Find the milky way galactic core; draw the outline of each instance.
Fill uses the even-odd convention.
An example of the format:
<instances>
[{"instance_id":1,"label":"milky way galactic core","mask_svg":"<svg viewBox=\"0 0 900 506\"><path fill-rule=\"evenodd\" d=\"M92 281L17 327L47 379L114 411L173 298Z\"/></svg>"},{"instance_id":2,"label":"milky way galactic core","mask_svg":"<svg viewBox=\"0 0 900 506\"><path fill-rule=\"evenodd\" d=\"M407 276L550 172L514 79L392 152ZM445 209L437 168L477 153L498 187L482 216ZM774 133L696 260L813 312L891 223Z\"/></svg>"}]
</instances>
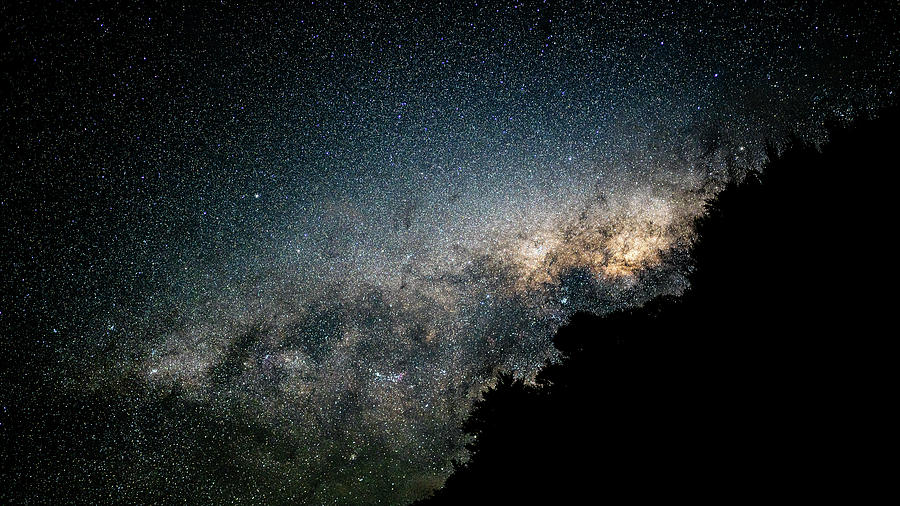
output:
<instances>
[{"instance_id":1,"label":"milky way galactic core","mask_svg":"<svg viewBox=\"0 0 900 506\"><path fill-rule=\"evenodd\" d=\"M503 371L528 381L553 354L552 336L576 310L604 313L684 290L692 225L708 197L764 160L766 142L781 146L791 134L816 143L825 139L827 122L863 117L892 102L898 82L897 3L856 2L838 9L829 2L772 3L638 2L592 3L547 1L418 5L310 1L296 8L237 6L109 9L72 4L3 7L8 77L4 90L3 227L10 250L4 264L6 349L33 382L6 394L21 416L41 417L33 403L90 397L110 421L58 428L58 438L94 433L92 447L48 458L44 436L24 435L17 454L23 463L9 474L25 497L47 497L46 482L78 482L81 499L132 501L149 497L314 503L405 503L425 496L450 474L452 459L465 459L463 423L475 398Z\"/></svg>"}]
</instances>

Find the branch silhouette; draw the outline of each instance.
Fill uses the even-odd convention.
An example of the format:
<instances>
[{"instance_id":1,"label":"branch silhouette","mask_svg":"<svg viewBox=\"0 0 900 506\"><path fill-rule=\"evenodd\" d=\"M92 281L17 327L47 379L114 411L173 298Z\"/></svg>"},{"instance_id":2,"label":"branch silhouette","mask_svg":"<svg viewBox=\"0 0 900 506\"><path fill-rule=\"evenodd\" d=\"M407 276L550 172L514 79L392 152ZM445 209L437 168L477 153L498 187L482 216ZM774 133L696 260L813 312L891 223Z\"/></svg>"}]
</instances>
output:
<instances>
[{"instance_id":1,"label":"branch silhouette","mask_svg":"<svg viewBox=\"0 0 900 506\"><path fill-rule=\"evenodd\" d=\"M472 455L425 504L583 503L591 498L619 503L682 499L705 502L792 497L860 498L869 492L860 485L885 473L861 464L860 441L867 439L857 416L875 410L879 374L860 345L870 342L871 308L857 274L866 258L867 234L878 229L886 188L879 182L893 155L894 132L900 131L898 109L886 109L876 118L831 127L830 140L818 149L794 137L781 153L771 146L765 167L729 184L706 204L706 213L697 220L690 287L682 297L661 297L641 307L604 316L578 313L553 341L565 359L544 369L535 388L505 377L477 404L467 424Z\"/></svg>"}]
</instances>

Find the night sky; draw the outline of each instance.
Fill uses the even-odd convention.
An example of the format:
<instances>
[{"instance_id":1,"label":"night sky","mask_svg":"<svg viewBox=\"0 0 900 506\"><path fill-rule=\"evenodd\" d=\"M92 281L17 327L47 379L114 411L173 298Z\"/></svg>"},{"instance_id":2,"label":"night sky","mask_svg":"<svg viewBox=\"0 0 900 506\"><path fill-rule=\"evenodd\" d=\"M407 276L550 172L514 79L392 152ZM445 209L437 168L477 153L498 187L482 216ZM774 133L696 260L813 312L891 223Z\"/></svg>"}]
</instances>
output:
<instances>
[{"instance_id":1,"label":"night sky","mask_svg":"<svg viewBox=\"0 0 900 506\"><path fill-rule=\"evenodd\" d=\"M452 2L421 7L373 2L307 2L292 8L223 2L207 7L98 7L68 0L35 7L4 1L2 11L2 157L0 195L0 325L4 362L1 429L15 448L4 461L3 500L135 501L149 497L203 501L400 504L424 497L448 476L452 459L465 458L463 424L473 400L504 370L528 381L553 354L552 336L575 311L607 312L685 290L693 222L714 192L764 161L766 142L782 145L791 134L812 142L824 141L826 122L862 118L893 102L900 77L900 6L894 2L799 2L789 5L766 2ZM83 401L92 414L49 431L46 421Z\"/></svg>"}]
</instances>

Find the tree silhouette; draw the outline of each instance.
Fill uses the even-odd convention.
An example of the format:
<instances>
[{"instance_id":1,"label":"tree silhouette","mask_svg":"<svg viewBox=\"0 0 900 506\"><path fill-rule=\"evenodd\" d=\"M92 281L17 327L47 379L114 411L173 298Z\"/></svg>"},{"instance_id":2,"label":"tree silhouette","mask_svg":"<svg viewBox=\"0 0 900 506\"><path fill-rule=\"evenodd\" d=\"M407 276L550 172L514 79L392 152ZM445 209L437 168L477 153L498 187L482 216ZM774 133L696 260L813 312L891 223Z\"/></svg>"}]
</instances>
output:
<instances>
[{"instance_id":1,"label":"tree silhouette","mask_svg":"<svg viewBox=\"0 0 900 506\"><path fill-rule=\"evenodd\" d=\"M890 187L881 182L894 159L893 146L900 121L897 109L882 110L878 119L860 120L849 126L831 125L829 141L819 150L794 138L780 154L772 147L765 168L729 185L708 202L705 214L697 220L690 288L682 297L661 297L642 307L601 317L580 312L553 340L565 359L544 369L535 388L505 377L476 406L465 429L473 436L471 461L461 464L442 489L420 504L581 503L592 498L618 503L681 499L716 503L748 500L875 497L871 484L886 476L886 471L867 463L866 445L880 444L880 385L888 384L877 353L867 352L874 339L870 283L859 281L883 239L870 236L879 229Z\"/></svg>"}]
</instances>

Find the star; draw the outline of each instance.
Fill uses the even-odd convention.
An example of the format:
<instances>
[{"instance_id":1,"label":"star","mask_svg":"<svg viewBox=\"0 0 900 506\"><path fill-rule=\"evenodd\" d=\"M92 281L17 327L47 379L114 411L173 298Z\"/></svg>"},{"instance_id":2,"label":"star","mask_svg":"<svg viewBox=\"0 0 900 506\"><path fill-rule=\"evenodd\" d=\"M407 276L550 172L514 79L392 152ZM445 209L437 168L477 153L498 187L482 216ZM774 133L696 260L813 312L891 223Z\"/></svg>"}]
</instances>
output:
<instances>
[{"instance_id":1,"label":"star","mask_svg":"<svg viewBox=\"0 0 900 506\"><path fill-rule=\"evenodd\" d=\"M898 84L898 43L887 21L897 17L899 6L884 7L877 18L859 6L738 6L724 10L704 3L584 6L572 1L496 8L483 4L360 5L321 1L282 9L142 7L140 11L97 6L86 20L80 6L56 3L41 9L14 0L4 9L14 33L1 53L12 68L1 100L6 145L0 206L5 253L2 323L21 317L22 340L3 350L22 371L20 382L40 373L42 389L9 389L27 402L46 401L48 413L10 454L15 470L0 502L198 502L407 504L428 495L467 454L464 424L473 403L504 372L531 380L558 355L551 341L557 329L579 310L603 314L685 291L690 260L685 258L707 198L765 161L767 142L784 143L793 133L814 144L825 140L828 120L856 118L887 104ZM81 432L41 433L65 413L79 413ZM84 487L43 487L48 483L74 483Z\"/></svg>"}]
</instances>

